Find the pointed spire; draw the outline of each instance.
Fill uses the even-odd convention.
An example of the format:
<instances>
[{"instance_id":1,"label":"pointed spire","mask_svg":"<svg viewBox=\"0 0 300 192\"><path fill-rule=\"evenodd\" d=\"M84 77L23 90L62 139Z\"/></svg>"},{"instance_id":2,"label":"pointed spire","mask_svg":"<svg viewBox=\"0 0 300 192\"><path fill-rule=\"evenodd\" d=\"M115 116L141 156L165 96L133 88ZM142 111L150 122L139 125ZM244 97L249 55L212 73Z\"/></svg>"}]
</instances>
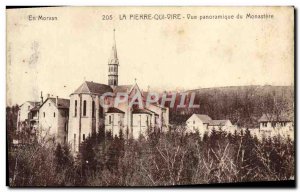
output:
<instances>
[{"instance_id":1,"label":"pointed spire","mask_svg":"<svg viewBox=\"0 0 300 192\"><path fill-rule=\"evenodd\" d=\"M108 65L109 64L118 64L119 66L119 62L117 54L116 42L115 37L115 28L113 31L113 44L111 54L109 61Z\"/></svg>"}]
</instances>

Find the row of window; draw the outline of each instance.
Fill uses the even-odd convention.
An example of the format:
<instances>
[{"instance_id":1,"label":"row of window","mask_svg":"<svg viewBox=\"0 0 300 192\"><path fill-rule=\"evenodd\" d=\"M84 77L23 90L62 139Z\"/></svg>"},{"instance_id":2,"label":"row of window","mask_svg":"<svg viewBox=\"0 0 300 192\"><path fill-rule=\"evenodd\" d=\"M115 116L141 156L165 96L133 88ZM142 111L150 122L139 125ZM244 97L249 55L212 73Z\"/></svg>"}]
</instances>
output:
<instances>
[{"instance_id":1,"label":"row of window","mask_svg":"<svg viewBox=\"0 0 300 192\"><path fill-rule=\"evenodd\" d=\"M109 115L109 119L107 120L109 120L108 124L112 124L112 119L113 115ZM119 119L121 119L121 116L119 114ZM121 123L121 122L120 121L120 123Z\"/></svg>"},{"instance_id":2,"label":"row of window","mask_svg":"<svg viewBox=\"0 0 300 192\"><path fill-rule=\"evenodd\" d=\"M44 111L43 113L43 117L46 117L46 113ZM54 111L53 116L54 118L56 115Z\"/></svg>"},{"instance_id":3,"label":"row of window","mask_svg":"<svg viewBox=\"0 0 300 192\"><path fill-rule=\"evenodd\" d=\"M118 71L117 67L111 66L109 68L109 72L118 72Z\"/></svg>"},{"instance_id":4,"label":"row of window","mask_svg":"<svg viewBox=\"0 0 300 192\"><path fill-rule=\"evenodd\" d=\"M276 127L276 124L278 126L282 126L283 127L287 125L286 122L279 122L275 123L277 122L272 122L271 125L272 127ZM262 125L263 127L267 127L268 126L267 122L263 122Z\"/></svg>"},{"instance_id":5,"label":"row of window","mask_svg":"<svg viewBox=\"0 0 300 192\"><path fill-rule=\"evenodd\" d=\"M108 124L112 124L112 116L114 115L109 115ZM146 124L149 124L149 116L146 116ZM141 119L140 119L139 123L141 123ZM120 120L120 116L119 114L119 118ZM141 118L141 114L140 117Z\"/></svg>"},{"instance_id":6,"label":"row of window","mask_svg":"<svg viewBox=\"0 0 300 192\"><path fill-rule=\"evenodd\" d=\"M68 117L68 111L66 110L65 109L63 113L60 114L64 117ZM46 113L44 111L43 113L43 117L46 117ZM54 117L56 117L56 113L54 111L53 116ZM35 116L36 116L36 115L35 114Z\"/></svg>"},{"instance_id":7,"label":"row of window","mask_svg":"<svg viewBox=\"0 0 300 192\"><path fill-rule=\"evenodd\" d=\"M85 100L83 100L83 111L82 115L84 116L87 116L87 101ZM95 103L96 102L92 101L92 116L94 119L95 115ZM77 116L77 100L75 100L74 115L76 118ZM103 110L100 104L99 107L99 116L102 116L103 112Z\"/></svg>"},{"instance_id":8,"label":"row of window","mask_svg":"<svg viewBox=\"0 0 300 192\"><path fill-rule=\"evenodd\" d=\"M117 80L115 79L109 79L109 85L117 85Z\"/></svg>"}]
</instances>

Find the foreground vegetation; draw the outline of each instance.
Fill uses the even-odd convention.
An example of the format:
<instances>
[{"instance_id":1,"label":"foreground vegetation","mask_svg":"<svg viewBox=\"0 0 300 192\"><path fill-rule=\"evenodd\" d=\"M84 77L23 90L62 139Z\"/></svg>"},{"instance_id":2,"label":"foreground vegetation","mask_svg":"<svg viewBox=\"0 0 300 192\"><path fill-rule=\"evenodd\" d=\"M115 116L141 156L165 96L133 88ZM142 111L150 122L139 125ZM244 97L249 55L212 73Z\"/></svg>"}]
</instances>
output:
<instances>
[{"instance_id":1,"label":"foreground vegetation","mask_svg":"<svg viewBox=\"0 0 300 192\"><path fill-rule=\"evenodd\" d=\"M55 145L51 142L38 143L34 140L31 144L15 147L11 144L8 149L9 181L10 186L156 186L234 182L265 181L285 180L294 179L294 144L291 140L278 137L266 138L261 141L250 135L249 131L233 134L229 134L215 129L211 135L204 135L202 140L198 133L185 135L181 131L165 133L152 133L146 138L142 137L138 140L124 140L122 132L119 137L112 137L108 132L106 135L102 134L86 139L77 155L73 157L68 146Z\"/></svg>"}]
</instances>

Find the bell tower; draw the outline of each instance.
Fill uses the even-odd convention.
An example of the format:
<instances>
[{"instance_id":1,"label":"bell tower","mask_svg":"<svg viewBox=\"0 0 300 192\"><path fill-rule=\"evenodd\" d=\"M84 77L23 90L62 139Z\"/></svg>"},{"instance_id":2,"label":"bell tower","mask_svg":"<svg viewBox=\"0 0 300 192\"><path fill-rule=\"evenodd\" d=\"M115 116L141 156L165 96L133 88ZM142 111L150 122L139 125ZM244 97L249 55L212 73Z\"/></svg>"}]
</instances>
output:
<instances>
[{"instance_id":1,"label":"bell tower","mask_svg":"<svg viewBox=\"0 0 300 192\"><path fill-rule=\"evenodd\" d=\"M112 87L118 86L118 71L119 61L117 56L117 52L115 36L115 28L113 31L113 44L111 52L111 55L108 62L108 85L110 85Z\"/></svg>"}]
</instances>

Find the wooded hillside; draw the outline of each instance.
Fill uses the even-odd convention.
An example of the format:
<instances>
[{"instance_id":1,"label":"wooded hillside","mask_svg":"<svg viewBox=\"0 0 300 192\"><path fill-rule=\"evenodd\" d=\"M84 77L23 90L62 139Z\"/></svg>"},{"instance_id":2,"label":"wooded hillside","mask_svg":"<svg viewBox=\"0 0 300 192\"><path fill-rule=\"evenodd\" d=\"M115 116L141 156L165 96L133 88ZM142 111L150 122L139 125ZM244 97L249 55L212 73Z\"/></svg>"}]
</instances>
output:
<instances>
[{"instance_id":1,"label":"wooded hillside","mask_svg":"<svg viewBox=\"0 0 300 192\"><path fill-rule=\"evenodd\" d=\"M229 119L235 125L251 128L258 126L258 120L263 113L267 113L286 116L292 120L294 116L293 108L294 104L294 87L290 86L234 86L232 87L205 88L187 91L189 94L194 93L196 94L195 103L200 104L200 108L196 109L182 109L170 108L170 122L176 124L182 124L194 113L205 114L209 115L213 119Z\"/></svg>"}]
</instances>

